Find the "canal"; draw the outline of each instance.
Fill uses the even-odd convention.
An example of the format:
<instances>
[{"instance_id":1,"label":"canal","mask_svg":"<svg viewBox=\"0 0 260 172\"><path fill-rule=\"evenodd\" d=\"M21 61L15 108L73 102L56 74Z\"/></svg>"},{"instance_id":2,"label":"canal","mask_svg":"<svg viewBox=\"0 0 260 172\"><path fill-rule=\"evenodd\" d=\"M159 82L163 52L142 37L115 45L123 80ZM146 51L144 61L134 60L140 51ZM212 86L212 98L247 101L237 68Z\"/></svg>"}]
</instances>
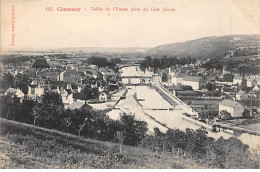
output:
<instances>
[{"instance_id":1,"label":"canal","mask_svg":"<svg viewBox=\"0 0 260 172\"><path fill-rule=\"evenodd\" d=\"M184 130L187 128L193 129L195 130L201 128L194 124L182 119L183 110L178 107L175 107L175 110L171 111L167 110L151 110L154 109L168 109L174 107L168 103L156 90L149 86L127 86L128 90L127 95L136 94L137 98L139 102L143 107L144 112L153 117L158 121L166 125L167 127L172 128ZM255 148L260 145L260 137L258 136L252 135L245 133L235 136L243 142L243 143L248 144L251 148ZM121 69L121 76L130 76L145 75L135 66L130 67L126 67ZM217 138L222 137L226 139L233 136L232 131L225 130L227 131L214 132L208 131L208 136L218 139ZM120 100L119 105L124 101L125 100ZM149 126L149 121L147 121L147 122Z\"/></svg>"}]
</instances>

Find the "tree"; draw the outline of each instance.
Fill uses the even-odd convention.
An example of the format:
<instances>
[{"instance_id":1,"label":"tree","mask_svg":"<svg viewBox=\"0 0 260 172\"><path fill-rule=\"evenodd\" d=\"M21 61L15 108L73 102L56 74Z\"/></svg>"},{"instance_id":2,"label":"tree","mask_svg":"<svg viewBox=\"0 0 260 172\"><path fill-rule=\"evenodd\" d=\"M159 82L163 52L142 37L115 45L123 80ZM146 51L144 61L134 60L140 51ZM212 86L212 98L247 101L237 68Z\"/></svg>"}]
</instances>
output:
<instances>
[{"instance_id":1,"label":"tree","mask_svg":"<svg viewBox=\"0 0 260 172\"><path fill-rule=\"evenodd\" d=\"M229 73L226 74L225 73L223 77L224 81L229 82L233 82L234 75L233 75Z\"/></svg>"},{"instance_id":2,"label":"tree","mask_svg":"<svg viewBox=\"0 0 260 172\"><path fill-rule=\"evenodd\" d=\"M121 59L119 58L112 58L109 60L113 63L117 64L121 63Z\"/></svg>"},{"instance_id":3,"label":"tree","mask_svg":"<svg viewBox=\"0 0 260 172\"><path fill-rule=\"evenodd\" d=\"M232 117L230 113L225 110L220 111L220 114L218 116L220 119L225 120L233 118Z\"/></svg>"},{"instance_id":4,"label":"tree","mask_svg":"<svg viewBox=\"0 0 260 172\"><path fill-rule=\"evenodd\" d=\"M13 75L8 72L9 73L5 73L1 76L0 83L0 88L4 89L8 89L9 87L13 87L14 85L14 79Z\"/></svg>"},{"instance_id":5,"label":"tree","mask_svg":"<svg viewBox=\"0 0 260 172\"><path fill-rule=\"evenodd\" d=\"M98 89L92 89L90 85L87 85L81 90L80 95L80 99L86 100L93 99L97 98L98 96Z\"/></svg>"},{"instance_id":6,"label":"tree","mask_svg":"<svg viewBox=\"0 0 260 172\"><path fill-rule=\"evenodd\" d=\"M43 106L41 104L37 103L32 109L33 123L35 126L36 124L38 119L40 119L44 114L45 108L43 108Z\"/></svg>"},{"instance_id":7,"label":"tree","mask_svg":"<svg viewBox=\"0 0 260 172\"><path fill-rule=\"evenodd\" d=\"M243 74L251 74L255 75L260 73L260 71L259 66L255 65L255 67L253 63L253 65L250 65L246 64L248 65L243 64L239 66L237 70L238 73Z\"/></svg>"},{"instance_id":8,"label":"tree","mask_svg":"<svg viewBox=\"0 0 260 172\"><path fill-rule=\"evenodd\" d=\"M123 135L125 136L124 143L128 144L126 145L130 145L134 146L138 145L145 136L148 129L147 127L147 123L143 121L141 121L135 120L134 116L130 115L123 114L120 119L123 125Z\"/></svg>"},{"instance_id":9,"label":"tree","mask_svg":"<svg viewBox=\"0 0 260 172\"><path fill-rule=\"evenodd\" d=\"M43 94L42 98L42 102L45 107L54 106L63 106L62 98L61 97L58 93L54 92L45 92L45 94Z\"/></svg>"},{"instance_id":10,"label":"tree","mask_svg":"<svg viewBox=\"0 0 260 172\"><path fill-rule=\"evenodd\" d=\"M174 130L173 129L169 129L166 134L167 140L170 146L171 146L172 152L173 153L175 152L175 148L177 148L178 153L180 152L180 148L183 149L185 149L185 142L186 138L185 137L185 133L182 131L178 129Z\"/></svg>"},{"instance_id":11,"label":"tree","mask_svg":"<svg viewBox=\"0 0 260 172\"><path fill-rule=\"evenodd\" d=\"M124 136L122 131L117 131L116 136L117 140L118 139L120 146L119 152L122 153L123 142L125 137L126 136Z\"/></svg>"},{"instance_id":12,"label":"tree","mask_svg":"<svg viewBox=\"0 0 260 172\"><path fill-rule=\"evenodd\" d=\"M28 123L29 124L33 124L34 118L33 114L32 116L33 109L36 105L36 103L32 100L28 100L24 99L21 104L19 110L19 111L16 116L16 120L20 122Z\"/></svg>"},{"instance_id":13,"label":"tree","mask_svg":"<svg viewBox=\"0 0 260 172\"><path fill-rule=\"evenodd\" d=\"M28 75L22 74L18 74L14 79L14 87L21 89L21 91L25 94L29 93L28 92L28 86L31 82L32 81Z\"/></svg>"},{"instance_id":14,"label":"tree","mask_svg":"<svg viewBox=\"0 0 260 172\"><path fill-rule=\"evenodd\" d=\"M62 122L66 128L66 131L68 134L69 128L71 125L72 124L71 117L66 117L62 119ZM68 146L68 138L66 133L66 140Z\"/></svg>"},{"instance_id":15,"label":"tree","mask_svg":"<svg viewBox=\"0 0 260 172\"><path fill-rule=\"evenodd\" d=\"M49 68L50 67L46 60L47 59L41 58L37 58L34 63L32 67L33 68Z\"/></svg>"},{"instance_id":16,"label":"tree","mask_svg":"<svg viewBox=\"0 0 260 172\"><path fill-rule=\"evenodd\" d=\"M81 124L79 124L79 128L78 132L79 138L81 136L81 132L85 126L88 119L89 118L85 118L84 122Z\"/></svg>"},{"instance_id":17,"label":"tree","mask_svg":"<svg viewBox=\"0 0 260 172\"><path fill-rule=\"evenodd\" d=\"M118 59L120 58L113 58L109 61L105 58L101 57L97 57L93 56L89 58L88 61L89 64L97 65L99 67L108 67L112 69L114 69L117 63L118 62L122 61Z\"/></svg>"},{"instance_id":18,"label":"tree","mask_svg":"<svg viewBox=\"0 0 260 172\"><path fill-rule=\"evenodd\" d=\"M41 103L44 110L40 119L39 124L40 126L48 128L53 129L61 130L63 125L61 119L61 115L63 112L64 105L63 105L61 97L58 93L52 92L46 92L42 97Z\"/></svg>"},{"instance_id":19,"label":"tree","mask_svg":"<svg viewBox=\"0 0 260 172\"><path fill-rule=\"evenodd\" d=\"M208 83L206 84L206 88L208 91L212 91L216 89L214 88L216 88L214 84Z\"/></svg>"},{"instance_id":20,"label":"tree","mask_svg":"<svg viewBox=\"0 0 260 172\"><path fill-rule=\"evenodd\" d=\"M162 82L166 82L168 79L168 77L166 73L162 73L162 77L161 78Z\"/></svg>"},{"instance_id":21,"label":"tree","mask_svg":"<svg viewBox=\"0 0 260 172\"><path fill-rule=\"evenodd\" d=\"M159 137L164 136L164 133L161 132L159 128L155 127L154 129L154 133L155 137Z\"/></svg>"},{"instance_id":22,"label":"tree","mask_svg":"<svg viewBox=\"0 0 260 172\"><path fill-rule=\"evenodd\" d=\"M20 109L20 98L18 98L15 94L9 93L8 95L4 96L4 109L6 110L4 110L6 114L6 119L9 119L16 120L15 118L17 113L19 113Z\"/></svg>"},{"instance_id":23,"label":"tree","mask_svg":"<svg viewBox=\"0 0 260 172\"><path fill-rule=\"evenodd\" d=\"M219 168L258 168L255 166L258 166L255 162L250 156L250 152L248 150L248 145L242 143L241 141L234 137L230 137L229 139L225 139L221 136L220 138L210 144L208 144L207 153L208 157L213 165Z\"/></svg>"}]
</instances>

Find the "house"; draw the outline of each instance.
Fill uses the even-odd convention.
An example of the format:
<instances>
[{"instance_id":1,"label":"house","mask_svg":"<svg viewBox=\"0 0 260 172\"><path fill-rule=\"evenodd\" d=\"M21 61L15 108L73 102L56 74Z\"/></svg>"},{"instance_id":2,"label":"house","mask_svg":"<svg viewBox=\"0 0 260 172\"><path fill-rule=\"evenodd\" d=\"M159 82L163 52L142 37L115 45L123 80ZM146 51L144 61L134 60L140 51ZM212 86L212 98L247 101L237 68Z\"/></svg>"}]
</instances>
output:
<instances>
[{"instance_id":1,"label":"house","mask_svg":"<svg viewBox=\"0 0 260 172\"><path fill-rule=\"evenodd\" d=\"M105 91L101 92L99 94L99 101L102 102L107 102L109 93Z\"/></svg>"},{"instance_id":2,"label":"house","mask_svg":"<svg viewBox=\"0 0 260 172\"><path fill-rule=\"evenodd\" d=\"M30 84L28 87L28 91L27 96L30 98L35 99L37 97L41 97L44 93L44 88L40 86L38 86L35 84Z\"/></svg>"},{"instance_id":3,"label":"house","mask_svg":"<svg viewBox=\"0 0 260 172\"><path fill-rule=\"evenodd\" d=\"M217 80L216 76L211 76L207 77L207 83L215 84L216 82L216 78Z\"/></svg>"},{"instance_id":4,"label":"house","mask_svg":"<svg viewBox=\"0 0 260 172\"><path fill-rule=\"evenodd\" d=\"M64 90L60 91L60 96L61 94L62 101L65 107L66 108L75 101L73 99L73 95L71 91L72 90L66 89L62 89Z\"/></svg>"},{"instance_id":5,"label":"house","mask_svg":"<svg viewBox=\"0 0 260 172\"><path fill-rule=\"evenodd\" d=\"M257 85L253 87L252 91L257 92L260 90L260 86L258 85Z\"/></svg>"},{"instance_id":6,"label":"house","mask_svg":"<svg viewBox=\"0 0 260 172\"><path fill-rule=\"evenodd\" d=\"M55 93L61 94L60 93L61 90L60 87L56 86L48 86L48 89L45 91Z\"/></svg>"},{"instance_id":7,"label":"house","mask_svg":"<svg viewBox=\"0 0 260 172\"><path fill-rule=\"evenodd\" d=\"M24 94L20 89L10 88L5 91L5 96L11 94L11 95L15 95L19 98L23 98L24 96Z\"/></svg>"},{"instance_id":8,"label":"house","mask_svg":"<svg viewBox=\"0 0 260 172\"><path fill-rule=\"evenodd\" d=\"M25 74L31 78L36 78L36 70L34 69L26 69L24 72Z\"/></svg>"},{"instance_id":9,"label":"house","mask_svg":"<svg viewBox=\"0 0 260 172\"><path fill-rule=\"evenodd\" d=\"M92 70L94 74L94 72L97 73L98 71L98 66L96 65L91 65L89 66Z\"/></svg>"},{"instance_id":10,"label":"house","mask_svg":"<svg viewBox=\"0 0 260 172\"><path fill-rule=\"evenodd\" d=\"M247 100L248 99L248 95L243 91L241 90L237 92L236 95L236 100Z\"/></svg>"},{"instance_id":11,"label":"house","mask_svg":"<svg viewBox=\"0 0 260 172\"><path fill-rule=\"evenodd\" d=\"M59 81L59 76L61 72L59 69L48 69L50 70L46 70L46 78L52 81Z\"/></svg>"},{"instance_id":12,"label":"house","mask_svg":"<svg viewBox=\"0 0 260 172\"><path fill-rule=\"evenodd\" d=\"M192 71L192 67L190 66L182 66L180 69L181 73L188 73Z\"/></svg>"},{"instance_id":13,"label":"house","mask_svg":"<svg viewBox=\"0 0 260 172\"><path fill-rule=\"evenodd\" d=\"M114 71L111 69L105 68L101 68L100 71L101 75L102 73L103 79L103 80L107 80L109 78L114 78L116 76Z\"/></svg>"},{"instance_id":14,"label":"house","mask_svg":"<svg viewBox=\"0 0 260 172\"><path fill-rule=\"evenodd\" d=\"M168 72L168 77L169 75L168 79L169 83L173 83L172 80L172 79L176 74L177 70L173 67L169 67Z\"/></svg>"},{"instance_id":15,"label":"house","mask_svg":"<svg viewBox=\"0 0 260 172\"><path fill-rule=\"evenodd\" d=\"M145 73L146 76L152 76L153 75L153 71L150 69L150 70L146 68L144 73Z\"/></svg>"},{"instance_id":16,"label":"house","mask_svg":"<svg viewBox=\"0 0 260 172\"><path fill-rule=\"evenodd\" d=\"M172 76L172 84L176 85L181 84L182 84L182 81L185 76L187 76L187 74L185 73L178 73L174 76Z\"/></svg>"},{"instance_id":17,"label":"house","mask_svg":"<svg viewBox=\"0 0 260 172\"><path fill-rule=\"evenodd\" d=\"M247 78L247 87L253 87L257 85L257 80L253 78L249 78L248 80Z\"/></svg>"},{"instance_id":18,"label":"house","mask_svg":"<svg viewBox=\"0 0 260 172\"><path fill-rule=\"evenodd\" d=\"M65 70L65 71L60 73L60 81L75 83L79 82L80 80L81 82L81 73L73 70Z\"/></svg>"},{"instance_id":19,"label":"house","mask_svg":"<svg viewBox=\"0 0 260 172\"><path fill-rule=\"evenodd\" d=\"M47 62L50 62L51 60L52 59L48 56L44 56L44 60L45 58Z\"/></svg>"},{"instance_id":20,"label":"house","mask_svg":"<svg viewBox=\"0 0 260 172\"><path fill-rule=\"evenodd\" d=\"M236 101L232 100L228 100L227 99L223 100L223 101L219 103L219 113L224 110L228 112L228 114L229 112L231 116L235 118L236 117L243 117L244 108L241 104Z\"/></svg>"},{"instance_id":21,"label":"house","mask_svg":"<svg viewBox=\"0 0 260 172\"><path fill-rule=\"evenodd\" d=\"M88 66L79 66L77 69L78 72L81 72L85 74L85 75L90 74L92 75L93 74L98 72L98 66L96 65L90 65Z\"/></svg>"},{"instance_id":22,"label":"house","mask_svg":"<svg viewBox=\"0 0 260 172\"><path fill-rule=\"evenodd\" d=\"M202 86L205 86L206 84L206 82L202 77L198 76L186 76L183 78L182 85L191 86L193 90L198 90L202 88Z\"/></svg>"},{"instance_id":23,"label":"house","mask_svg":"<svg viewBox=\"0 0 260 172\"><path fill-rule=\"evenodd\" d=\"M78 109L79 110L92 109L92 107L86 103L87 102L80 100L76 100L78 101L75 101L66 108L73 110Z\"/></svg>"},{"instance_id":24,"label":"house","mask_svg":"<svg viewBox=\"0 0 260 172\"><path fill-rule=\"evenodd\" d=\"M200 74L206 74L207 69L205 68L200 68L202 67L198 68L197 73Z\"/></svg>"},{"instance_id":25,"label":"house","mask_svg":"<svg viewBox=\"0 0 260 172\"><path fill-rule=\"evenodd\" d=\"M260 78L255 78L256 82L257 80L257 85L260 85Z\"/></svg>"},{"instance_id":26,"label":"house","mask_svg":"<svg viewBox=\"0 0 260 172\"><path fill-rule=\"evenodd\" d=\"M233 83L234 85L238 84L241 85L241 84L243 80L243 79L242 75L236 74L234 74Z\"/></svg>"},{"instance_id":27,"label":"house","mask_svg":"<svg viewBox=\"0 0 260 172\"><path fill-rule=\"evenodd\" d=\"M41 69L43 70L38 70L36 73L36 75L38 79L42 79L45 78L50 80L51 81L57 81L59 80L59 76L61 72L61 70L59 69Z\"/></svg>"}]
</instances>

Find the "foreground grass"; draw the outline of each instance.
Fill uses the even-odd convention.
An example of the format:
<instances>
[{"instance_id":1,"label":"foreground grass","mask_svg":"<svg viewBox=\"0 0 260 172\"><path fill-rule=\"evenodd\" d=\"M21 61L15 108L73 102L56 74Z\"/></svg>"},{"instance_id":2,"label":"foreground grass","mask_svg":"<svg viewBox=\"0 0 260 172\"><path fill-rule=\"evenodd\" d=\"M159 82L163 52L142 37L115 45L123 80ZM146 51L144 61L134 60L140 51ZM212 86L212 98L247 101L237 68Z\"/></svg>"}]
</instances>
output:
<instances>
[{"instance_id":1,"label":"foreground grass","mask_svg":"<svg viewBox=\"0 0 260 172\"><path fill-rule=\"evenodd\" d=\"M1 128L0 133L1 136L0 141L0 168L206 168L203 166L196 164L193 160L175 155L173 156L166 154L153 152L146 149L127 146L123 146L123 153L119 155L119 145L114 143L104 142L88 139L86 139L69 134L33 126L12 121L7 121L0 118L0 124Z\"/></svg>"}]
</instances>

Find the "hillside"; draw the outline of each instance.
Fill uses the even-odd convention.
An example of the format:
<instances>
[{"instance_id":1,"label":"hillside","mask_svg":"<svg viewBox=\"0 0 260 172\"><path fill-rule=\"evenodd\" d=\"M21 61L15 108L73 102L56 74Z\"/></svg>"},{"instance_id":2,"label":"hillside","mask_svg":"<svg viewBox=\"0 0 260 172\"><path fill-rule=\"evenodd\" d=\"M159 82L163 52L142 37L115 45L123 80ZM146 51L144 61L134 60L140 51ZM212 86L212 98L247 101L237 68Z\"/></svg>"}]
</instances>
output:
<instances>
[{"instance_id":1,"label":"hillside","mask_svg":"<svg viewBox=\"0 0 260 172\"><path fill-rule=\"evenodd\" d=\"M105 142L84 138L54 130L47 129L30 125L7 120L0 119L0 124L1 128L0 133L0 168L70 168L175 168L206 168L206 167L198 164L189 158L163 153L157 153L143 148L127 146L123 146L123 150L122 154L119 154L119 145L115 143Z\"/></svg>"},{"instance_id":2,"label":"hillside","mask_svg":"<svg viewBox=\"0 0 260 172\"><path fill-rule=\"evenodd\" d=\"M185 56L189 56L197 58L202 59L213 57L224 52L231 50L238 47L249 46L260 46L260 35L228 35L226 36L219 36L207 37L189 41L169 44L163 45L158 46L147 51L146 54L149 55L174 55L182 57Z\"/></svg>"}]
</instances>

